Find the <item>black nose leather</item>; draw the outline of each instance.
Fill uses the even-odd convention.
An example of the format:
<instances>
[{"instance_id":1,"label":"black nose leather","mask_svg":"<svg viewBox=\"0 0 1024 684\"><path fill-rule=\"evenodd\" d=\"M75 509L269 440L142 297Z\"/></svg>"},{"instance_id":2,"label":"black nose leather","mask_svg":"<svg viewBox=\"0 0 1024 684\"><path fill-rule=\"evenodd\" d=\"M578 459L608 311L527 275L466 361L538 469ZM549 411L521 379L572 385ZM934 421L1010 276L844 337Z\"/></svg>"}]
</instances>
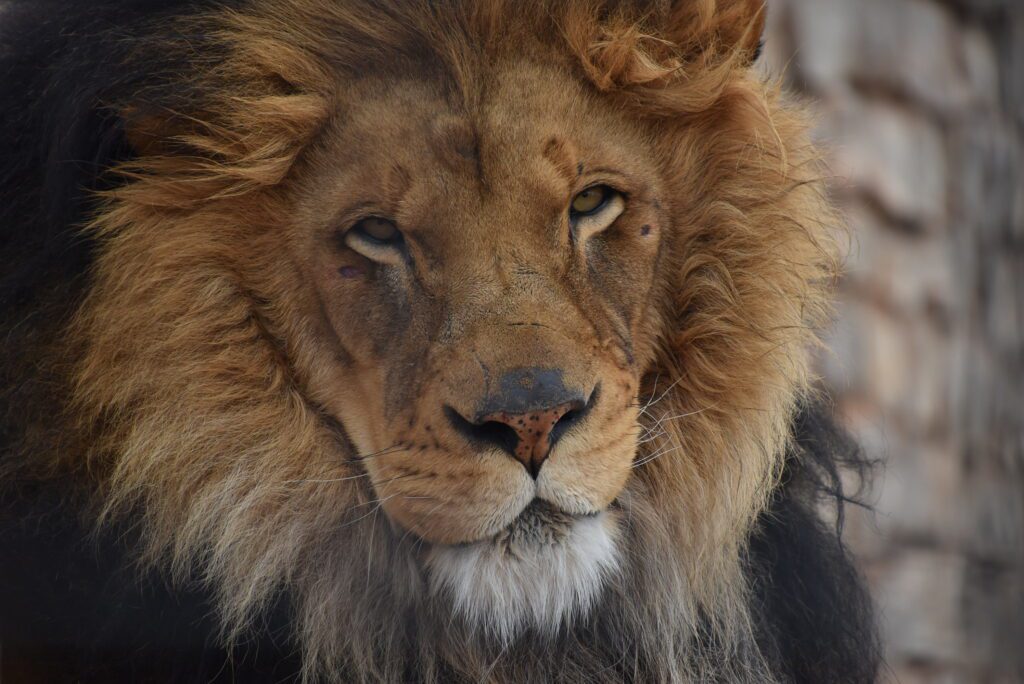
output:
<instances>
[{"instance_id":1,"label":"black nose leather","mask_svg":"<svg viewBox=\"0 0 1024 684\"><path fill-rule=\"evenodd\" d=\"M581 408L587 399L580 390L566 388L562 371L558 369L533 367L531 368L516 368L504 373L499 379L498 387L480 403L473 422L480 422L486 415L498 412L517 414L546 410L564 404L580 403Z\"/></svg>"},{"instance_id":2,"label":"black nose leather","mask_svg":"<svg viewBox=\"0 0 1024 684\"><path fill-rule=\"evenodd\" d=\"M475 414L468 418L446 406L446 412L454 427L470 439L501 448L518 460L535 479L540 469L554 445L570 426L580 421L594 402L597 392L592 392L589 402L582 392L565 387L562 370L547 368L517 368L503 374L499 380L497 390L483 400Z\"/></svg>"}]
</instances>

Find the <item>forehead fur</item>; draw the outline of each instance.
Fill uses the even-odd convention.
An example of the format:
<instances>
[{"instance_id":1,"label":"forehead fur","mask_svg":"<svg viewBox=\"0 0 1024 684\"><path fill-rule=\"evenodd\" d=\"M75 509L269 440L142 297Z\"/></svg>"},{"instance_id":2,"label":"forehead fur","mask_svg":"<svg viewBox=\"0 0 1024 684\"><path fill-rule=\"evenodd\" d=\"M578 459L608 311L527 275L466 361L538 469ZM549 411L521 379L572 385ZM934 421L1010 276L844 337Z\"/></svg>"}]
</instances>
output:
<instances>
[{"instance_id":1,"label":"forehead fur","mask_svg":"<svg viewBox=\"0 0 1024 684\"><path fill-rule=\"evenodd\" d=\"M445 85L449 99L471 109L491 87L483 76L495 62L559 62L591 82L595 88L648 118L706 111L730 85L730 77L744 66L750 55L746 43L733 34L738 30L756 34L760 15L722 20L729 13L716 6L746 3L708 0L680 3L601 2L597 0L539 1L527 12L514 0L377 2L362 0L341 3L322 0L265 0L242 12L226 11L183 21L165 49L210 56L193 57L195 70L189 73L187 86L171 79L143 92L143 100L122 105L130 136L140 151L167 151L168 147L153 144L177 128L174 145L218 154L237 161L221 180L238 190L279 180L293 159L296 146L309 138L330 113L331 104L343 100L345 76L412 76ZM208 167L202 180L214 181Z\"/></svg>"}]
</instances>

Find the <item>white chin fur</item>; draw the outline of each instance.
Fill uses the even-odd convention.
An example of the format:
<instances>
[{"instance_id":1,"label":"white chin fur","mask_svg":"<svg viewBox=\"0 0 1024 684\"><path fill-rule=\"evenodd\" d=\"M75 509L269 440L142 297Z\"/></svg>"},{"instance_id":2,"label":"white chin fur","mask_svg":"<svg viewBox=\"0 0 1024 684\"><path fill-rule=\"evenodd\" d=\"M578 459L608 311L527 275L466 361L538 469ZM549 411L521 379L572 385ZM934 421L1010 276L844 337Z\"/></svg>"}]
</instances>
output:
<instances>
[{"instance_id":1,"label":"white chin fur","mask_svg":"<svg viewBox=\"0 0 1024 684\"><path fill-rule=\"evenodd\" d=\"M432 592L451 601L453 609L473 626L484 630L505 644L529 627L548 634L587 615L607 582L618 570L615 517L606 513L587 517L564 519L561 524L549 525L531 520L516 527L520 520L509 531L490 540L458 546L439 546L432 549L427 560Z\"/></svg>"}]
</instances>

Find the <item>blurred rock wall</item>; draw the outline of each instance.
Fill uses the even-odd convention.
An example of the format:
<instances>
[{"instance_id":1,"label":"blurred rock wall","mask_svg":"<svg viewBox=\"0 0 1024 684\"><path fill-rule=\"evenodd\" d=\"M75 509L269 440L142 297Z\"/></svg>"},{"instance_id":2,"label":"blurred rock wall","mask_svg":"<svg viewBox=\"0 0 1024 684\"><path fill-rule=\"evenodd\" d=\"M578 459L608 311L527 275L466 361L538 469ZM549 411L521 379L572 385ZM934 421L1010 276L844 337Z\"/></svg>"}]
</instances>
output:
<instances>
[{"instance_id":1,"label":"blurred rock wall","mask_svg":"<svg viewBox=\"0 0 1024 684\"><path fill-rule=\"evenodd\" d=\"M1024 682L1024 507L1022 503L1024 456L1024 0L770 0L764 67L812 102L819 115L818 138L828 147L834 197L852 227L852 243L828 355L822 357L819 369L840 413L870 456L886 460L868 499L876 505L874 514L850 511L846 536L860 558L881 612L891 680L905 682Z\"/></svg>"}]
</instances>

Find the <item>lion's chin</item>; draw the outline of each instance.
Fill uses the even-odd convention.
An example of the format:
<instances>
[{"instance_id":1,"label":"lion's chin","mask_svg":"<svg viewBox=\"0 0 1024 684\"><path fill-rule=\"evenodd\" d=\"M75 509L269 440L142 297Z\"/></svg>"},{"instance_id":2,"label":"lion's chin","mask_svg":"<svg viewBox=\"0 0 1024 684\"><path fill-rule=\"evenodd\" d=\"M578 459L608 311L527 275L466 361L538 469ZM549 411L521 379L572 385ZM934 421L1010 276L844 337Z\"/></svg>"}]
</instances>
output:
<instances>
[{"instance_id":1,"label":"lion's chin","mask_svg":"<svg viewBox=\"0 0 1024 684\"><path fill-rule=\"evenodd\" d=\"M432 547L426 559L432 593L450 602L453 609L473 626L506 643L528 629L549 633L586 616L598 599L605 585L618 572L617 523L614 513L604 512L587 516L572 516L538 500L528 506L510 526L491 539L469 544Z\"/></svg>"}]
</instances>

